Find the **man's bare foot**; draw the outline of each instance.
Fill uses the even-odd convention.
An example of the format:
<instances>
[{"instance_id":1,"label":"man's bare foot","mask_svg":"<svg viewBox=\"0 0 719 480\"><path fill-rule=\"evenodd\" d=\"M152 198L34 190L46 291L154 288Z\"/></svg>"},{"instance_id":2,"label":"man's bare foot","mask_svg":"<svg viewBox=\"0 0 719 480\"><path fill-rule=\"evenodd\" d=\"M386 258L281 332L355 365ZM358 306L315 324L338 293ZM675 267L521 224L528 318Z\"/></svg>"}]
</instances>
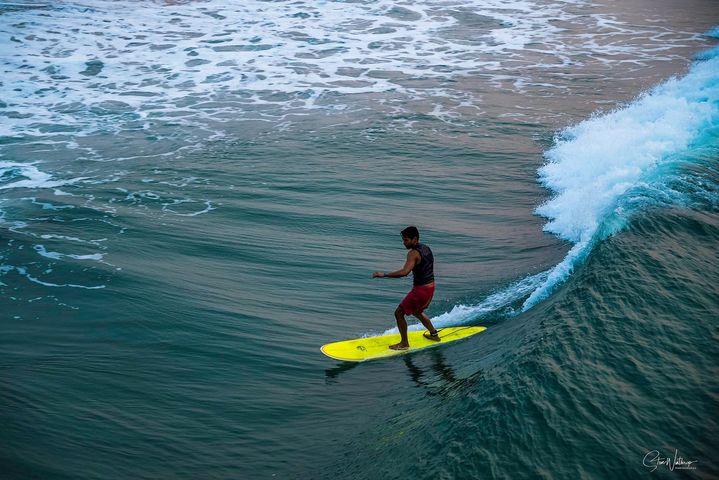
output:
<instances>
[{"instance_id":1,"label":"man's bare foot","mask_svg":"<svg viewBox=\"0 0 719 480\"><path fill-rule=\"evenodd\" d=\"M394 344L389 346L390 349L395 350L404 351L402 350L407 350L409 349L409 345L401 342L400 343Z\"/></svg>"}]
</instances>

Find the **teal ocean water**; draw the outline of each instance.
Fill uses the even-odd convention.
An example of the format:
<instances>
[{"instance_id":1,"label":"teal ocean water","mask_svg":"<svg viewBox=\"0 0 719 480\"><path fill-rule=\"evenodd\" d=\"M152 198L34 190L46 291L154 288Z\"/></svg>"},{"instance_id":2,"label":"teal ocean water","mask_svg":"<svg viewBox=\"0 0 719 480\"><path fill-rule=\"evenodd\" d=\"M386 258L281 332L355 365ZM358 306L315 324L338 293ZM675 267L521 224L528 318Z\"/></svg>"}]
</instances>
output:
<instances>
[{"instance_id":1,"label":"teal ocean water","mask_svg":"<svg viewBox=\"0 0 719 480\"><path fill-rule=\"evenodd\" d=\"M143 1L82 0L0 3L0 479L352 479L719 478L719 367L719 169L719 5L714 1L451 0ZM318 351L323 343L394 331L393 311L412 281L371 279L372 271L399 269L406 254L398 232L415 224L436 257L437 292L428 312L437 326L484 325L487 331L461 342L382 361L354 364L332 361Z\"/></svg>"}]
</instances>

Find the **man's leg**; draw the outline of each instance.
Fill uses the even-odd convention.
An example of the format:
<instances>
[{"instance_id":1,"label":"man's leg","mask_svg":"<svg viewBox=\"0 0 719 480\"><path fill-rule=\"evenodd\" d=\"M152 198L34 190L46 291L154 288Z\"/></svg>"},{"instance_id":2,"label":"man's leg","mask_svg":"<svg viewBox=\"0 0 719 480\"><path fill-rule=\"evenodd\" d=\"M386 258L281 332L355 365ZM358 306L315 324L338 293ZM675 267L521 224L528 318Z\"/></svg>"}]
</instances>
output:
<instances>
[{"instance_id":1,"label":"man's leg","mask_svg":"<svg viewBox=\"0 0 719 480\"><path fill-rule=\"evenodd\" d=\"M396 344L388 346L390 349L397 350L404 350L410 347L409 346L407 331L407 323L405 317L404 311L399 307L395 311L395 315L396 321L401 338L401 342Z\"/></svg>"},{"instance_id":2,"label":"man's leg","mask_svg":"<svg viewBox=\"0 0 719 480\"><path fill-rule=\"evenodd\" d=\"M425 327L431 333L436 332L436 330L431 322L431 321L427 315L424 312L420 312L413 315L420 320Z\"/></svg>"},{"instance_id":3,"label":"man's leg","mask_svg":"<svg viewBox=\"0 0 719 480\"><path fill-rule=\"evenodd\" d=\"M414 314L422 323L428 331L422 335L428 339L436 341L440 341L441 340L436 329L435 328L428 317L422 312Z\"/></svg>"}]
</instances>

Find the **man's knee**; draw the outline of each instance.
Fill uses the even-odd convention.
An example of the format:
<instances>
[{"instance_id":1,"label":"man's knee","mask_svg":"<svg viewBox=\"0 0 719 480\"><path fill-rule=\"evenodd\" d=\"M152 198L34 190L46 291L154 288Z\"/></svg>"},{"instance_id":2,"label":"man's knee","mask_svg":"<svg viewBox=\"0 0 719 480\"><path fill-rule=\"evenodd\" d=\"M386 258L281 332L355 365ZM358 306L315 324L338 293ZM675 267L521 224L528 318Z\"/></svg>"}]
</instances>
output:
<instances>
[{"instance_id":1,"label":"man's knee","mask_svg":"<svg viewBox=\"0 0 719 480\"><path fill-rule=\"evenodd\" d=\"M395 317L400 318L404 317L405 313L403 309L402 308L398 306L395 311L395 313L394 311Z\"/></svg>"}]
</instances>

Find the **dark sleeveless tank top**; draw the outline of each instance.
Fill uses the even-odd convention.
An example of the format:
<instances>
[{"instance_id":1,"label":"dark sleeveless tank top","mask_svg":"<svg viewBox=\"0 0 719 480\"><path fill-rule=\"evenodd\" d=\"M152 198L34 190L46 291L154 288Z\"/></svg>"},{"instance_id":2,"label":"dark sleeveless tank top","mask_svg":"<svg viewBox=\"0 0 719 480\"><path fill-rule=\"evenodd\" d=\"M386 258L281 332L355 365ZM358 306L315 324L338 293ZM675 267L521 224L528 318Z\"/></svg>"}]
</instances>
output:
<instances>
[{"instance_id":1,"label":"dark sleeveless tank top","mask_svg":"<svg viewBox=\"0 0 719 480\"><path fill-rule=\"evenodd\" d=\"M433 263L434 261L432 252L430 248L422 243L413 248L420 254L421 260L412 270L413 276L413 285L418 286L425 285L434 282L433 267Z\"/></svg>"}]
</instances>

